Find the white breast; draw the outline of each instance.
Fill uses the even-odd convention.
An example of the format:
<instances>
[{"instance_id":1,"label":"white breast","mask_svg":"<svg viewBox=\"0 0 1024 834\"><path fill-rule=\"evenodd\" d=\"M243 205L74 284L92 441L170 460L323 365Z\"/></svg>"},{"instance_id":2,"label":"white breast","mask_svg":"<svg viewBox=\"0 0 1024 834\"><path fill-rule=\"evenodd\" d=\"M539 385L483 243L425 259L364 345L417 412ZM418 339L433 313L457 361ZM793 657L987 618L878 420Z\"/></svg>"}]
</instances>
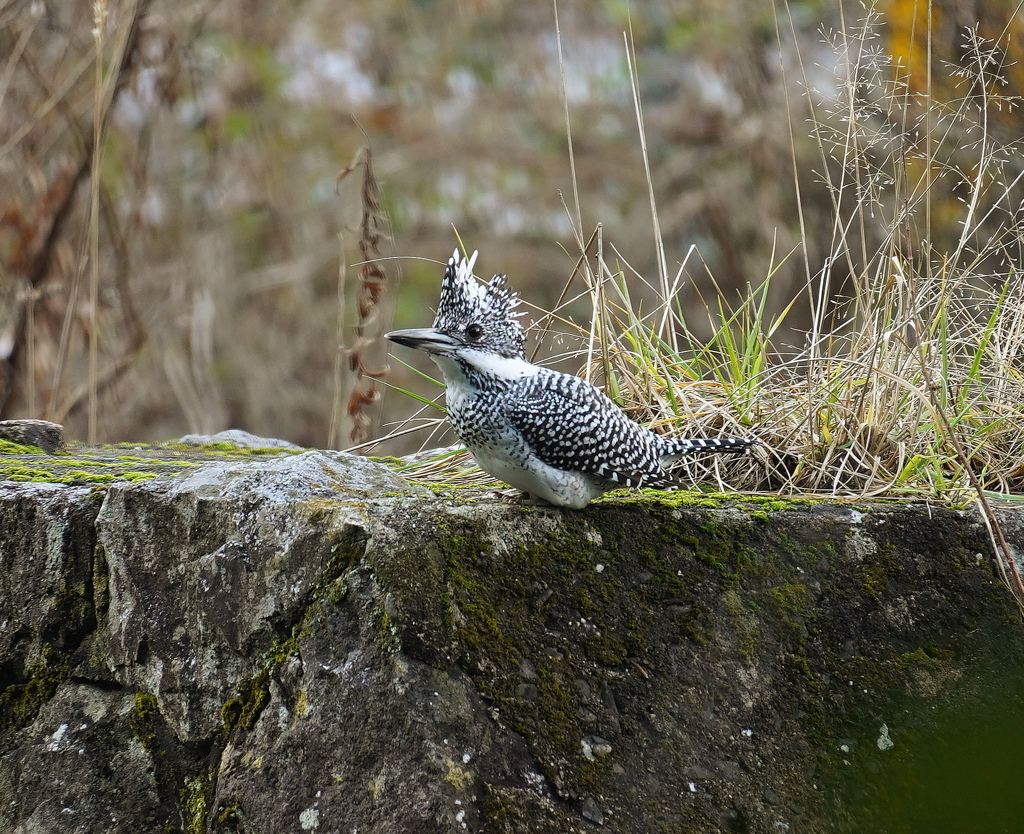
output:
<instances>
[{"instance_id":1,"label":"white breast","mask_svg":"<svg viewBox=\"0 0 1024 834\"><path fill-rule=\"evenodd\" d=\"M582 473L562 470L549 466L531 453L524 461L508 454L509 450L489 446L469 449L479 467L496 478L520 490L554 505L579 509L585 506L605 491L592 478Z\"/></svg>"}]
</instances>

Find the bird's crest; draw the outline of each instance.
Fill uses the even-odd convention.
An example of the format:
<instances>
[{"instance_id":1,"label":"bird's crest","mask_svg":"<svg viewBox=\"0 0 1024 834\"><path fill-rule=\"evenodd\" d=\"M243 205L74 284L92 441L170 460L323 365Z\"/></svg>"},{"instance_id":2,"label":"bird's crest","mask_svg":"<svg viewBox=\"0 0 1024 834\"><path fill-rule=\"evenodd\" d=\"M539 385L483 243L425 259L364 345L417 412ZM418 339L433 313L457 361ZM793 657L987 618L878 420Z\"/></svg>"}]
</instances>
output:
<instances>
[{"instance_id":1,"label":"bird's crest","mask_svg":"<svg viewBox=\"0 0 1024 834\"><path fill-rule=\"evenodd\" d=\"M481 283L472 272L478 253L474 251L468 259L460 256L457 248L448 262L442 282L440 297L434 323L434 329L451 333L462 333L469 324L480 324L486 333L485 346L505 356L521 356L524 337L518 318L522 313L516 310L520 297L506 286L507 275L495 274L488 283Z\"/></svg>"}]
</instances>

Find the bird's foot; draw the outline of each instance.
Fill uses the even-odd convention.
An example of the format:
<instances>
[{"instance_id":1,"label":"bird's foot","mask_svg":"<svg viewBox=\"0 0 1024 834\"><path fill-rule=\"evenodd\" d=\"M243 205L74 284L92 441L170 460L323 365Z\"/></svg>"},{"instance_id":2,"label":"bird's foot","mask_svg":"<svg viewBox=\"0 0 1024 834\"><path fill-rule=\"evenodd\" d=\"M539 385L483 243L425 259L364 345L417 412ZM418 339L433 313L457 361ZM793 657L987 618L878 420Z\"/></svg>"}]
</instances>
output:
<instances>
[{"instance_id":1,"label":"bird's foot","mask_svg":"<svg viewBox=\"0 0 1024 834\"><path fill-rule=\"evenodd\" d=\"M515 499L517 503L527 506L544 507L549 507L553 506L551 503L528 492L520 491Z\"/></svg>"}]
</instances>

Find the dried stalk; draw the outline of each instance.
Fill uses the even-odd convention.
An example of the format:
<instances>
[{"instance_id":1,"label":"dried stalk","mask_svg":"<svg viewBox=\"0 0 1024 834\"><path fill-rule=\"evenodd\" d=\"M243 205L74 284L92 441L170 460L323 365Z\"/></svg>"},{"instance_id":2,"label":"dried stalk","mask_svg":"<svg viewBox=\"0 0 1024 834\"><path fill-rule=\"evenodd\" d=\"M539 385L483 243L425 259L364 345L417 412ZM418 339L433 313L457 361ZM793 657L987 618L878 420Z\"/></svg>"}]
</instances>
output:
<instances>
[{"instance_id":1,"label":"dried stalk","mask_svg":"<svg viewBox=\"0 0 1024 834\"><path fill-rule=\"evenodd\" d=\"M387 287L387 276L380 263L380 243L391 236L389 222L381 206L379 181L374 176L372 150L366 145L358 151L350 164L337 175L338 183L358 168L362 168L360 234L358 245L361 256L361 265L358 273L357 316L351 346L345 347L339 339L338 365L336 369L335 407L330 432L330 445L337 447L341 430L337 416L342 395L341 364L345 359L352 379L345 408L349 426L348 445L361 443L367 439L372 420L367 409L381 398L379 382L387 377L388 367L382 363L382 354L379 347L384 328L379 312L379 302ZM343 328L342 312L339 308L339 328ZM371 356L376 346L378 356Z\"/></svg>"}]
</instances>

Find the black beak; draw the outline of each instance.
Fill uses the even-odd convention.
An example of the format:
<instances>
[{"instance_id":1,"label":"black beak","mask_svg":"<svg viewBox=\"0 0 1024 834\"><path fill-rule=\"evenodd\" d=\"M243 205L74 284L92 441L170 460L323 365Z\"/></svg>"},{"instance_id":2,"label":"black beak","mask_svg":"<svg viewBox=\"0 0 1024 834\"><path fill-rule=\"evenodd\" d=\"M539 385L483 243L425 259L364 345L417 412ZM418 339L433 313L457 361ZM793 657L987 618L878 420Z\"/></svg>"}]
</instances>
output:
<instances>
[{"instance_id":1,"label":"black beak","mask_svg":"<svg viewBox=\"0 0 1024 834\"><path fill-rule=\"evenodd\" d=\"M434 354L446 353L457 347L459 343L451 337L437 330L429 328L411 329L393 331L385 334L388 339L402 345Z\"/></svg>"}]
</instances>

